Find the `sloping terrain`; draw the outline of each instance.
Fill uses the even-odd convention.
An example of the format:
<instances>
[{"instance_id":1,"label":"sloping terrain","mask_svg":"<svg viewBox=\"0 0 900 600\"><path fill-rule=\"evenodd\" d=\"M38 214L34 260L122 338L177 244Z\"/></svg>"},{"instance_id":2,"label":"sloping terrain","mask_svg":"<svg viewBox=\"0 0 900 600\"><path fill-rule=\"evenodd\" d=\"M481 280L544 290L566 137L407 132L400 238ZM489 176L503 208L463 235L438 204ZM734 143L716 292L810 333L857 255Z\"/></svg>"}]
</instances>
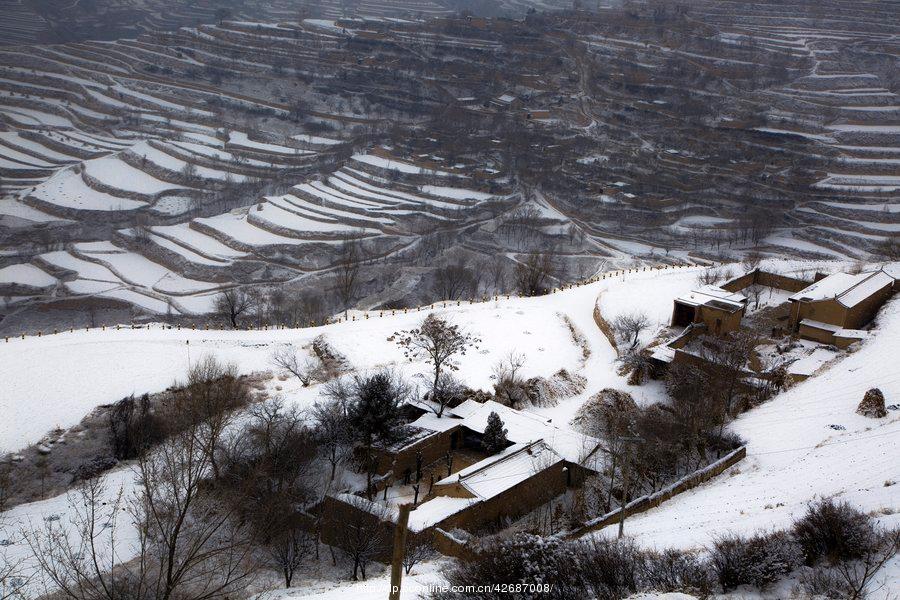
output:
<instances>
[{"instance_id":1,"label":"sloping terrain","mask_svg":"<svg viewBox=\"0 0 900 600\"><path fill-rule=\"evenodd\" d=\"M265 23L234 12L177 29L173 22L143 29L132 39L4 48L0 80L0 223L2 255L4 312L24 314L41 303L98 297L128 302L137 312L189 317L208 312L218 289L258 285L317 290L336 311L333 277L342 239L362 239L367 269L354 300L369 306L433 301L435 266L462 260L470 271L493 272L492 281L479 280L469 296L509 291L515 265L534 252L553 255L552 282L576 280L609 265L704 262L737 258L748 252L816 258L863 259L896 254L898 233L896 41L900 28L888 4L829 2L817 10L803 2L721 5L698 1L680 9L651 2L579 12L533 13L523 20L452 18L423 11L418 19L342 18L340 14L285 14L276 9ZM6 321L12 332L81 322L68 317L53 321ZM155 285L162 276L205 282L201 285ZM112 243L115 252L84 251L93 242ZM378 3L385 12L403 7Z\"/></svg>"},{"instance_id":2,"label":"sloping terrain","mask_svg":"<svg viewBox=\"0 0 900 600\"><path fill-rule=\"evenodd\" d=\"M885 419L873 420L854 414L864 390L877 385L891 404L900 394L893 364L900 325L900 305L895 299L883 308L872 337L859 348L817 374L738 418L729 426L747 441L747 458L721 476L646 513L628 519L624 530L643 546L695 548L728 531L745 532L784 526L803 511L807 502L820 497L836 496L875 514L887 524L897 523L897 496L890 481L896 481L898 411L891 409ZM391 365L415 383L428 375L428 364L408 361L390 336L397 330L414 326L428 313L424 311L350 313L351 320L322 327L293 330L245 331L198 331L167 329L156 324L148 329L96 330L12 340L0 347L0 374L6 383L0 406L10 426L0 430L0 447L11 449L40 440L51 426L62 428L46 439L65 440L66 430L96 405L108 403L128 394L159 391L183 376L188 366L207 354L236 363L243 373L270 369L270 353L285 343L299 348L321 334L359 370ZM609 387L629 391L640 404L666 400L658 381L632 387L615 370L616 353L594 322L593 311L596 302L608 319L635 310L647 311L653 332L666 325L672 298L695 287L700 268L634 272L537 298L512 298L480 303L431 307L434 311L484 339L477 350L461 357L459 375L473 388L491 389L492 365L514 350L525 354L524 374L547 376L562 368L587 377L585 392L561 401L558 405L531 409L556 423L568 423L584 402L599 390ZM267 390L304 409L319 400L320 386L303 387L298 381L273 379L266 383ZM67 514L64 497L16 507L10 514L14 522ZM356 598L383 593L387 579L377 578L365 583L341 585L322 596L351 593ZM766 267L788 273L811 269L836 270L848 264L773 261ZM418 569L406 593L418 591L417 585L439 580L441 562ZM114 472L110 494L120 485L132 486L129 469ZM564 318L573 324L591 353L587 357L573 339ZM309 582L310 593L330 586L327 582ZM884 577L897 577L896 562L885 571ZM56 365L50 377L42 364ZM128 554L127 535L119 553ZM26 547L12 545L12 552L26 552Z\"/></svg>"}]
</instances>

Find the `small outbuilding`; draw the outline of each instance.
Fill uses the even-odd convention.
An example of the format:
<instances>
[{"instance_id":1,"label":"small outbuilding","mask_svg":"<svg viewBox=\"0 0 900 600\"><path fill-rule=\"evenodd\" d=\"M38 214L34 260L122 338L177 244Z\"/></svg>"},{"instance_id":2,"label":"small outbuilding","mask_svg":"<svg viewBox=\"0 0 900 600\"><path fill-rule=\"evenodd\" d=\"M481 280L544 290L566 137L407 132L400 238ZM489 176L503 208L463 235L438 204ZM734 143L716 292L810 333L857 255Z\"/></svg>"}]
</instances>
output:
<instances>
[{"instance_id":1,"label":"small outbuilding","mask_svg":"<svg viewBox=\"0 0 900 600\"><path fill-rule=\"evenodd\" d=\"M883 269L879 270L853 274L839 272L828 276L789 297L791 306L789 322L792 331L805 338L825 343L835 343L835 334L851 334L868 324L886 301L892 296L897 279Z\"/></svg>"},{"instance_id":2,"label":"small outbuilding","mask_svg":"<svg viewBox=\"0 0 900 600\"><path fill-rule=\"evenodd\" d=\"M702 323L706 325L706 330L715 335L721 335L738 330L746 307L747 298L740 293L728 291L720 287L712 285L706 285L698 289L681 296L675 299L671 324L678 327L686 327L691 324Z\"/></svg>"}]
</instances>

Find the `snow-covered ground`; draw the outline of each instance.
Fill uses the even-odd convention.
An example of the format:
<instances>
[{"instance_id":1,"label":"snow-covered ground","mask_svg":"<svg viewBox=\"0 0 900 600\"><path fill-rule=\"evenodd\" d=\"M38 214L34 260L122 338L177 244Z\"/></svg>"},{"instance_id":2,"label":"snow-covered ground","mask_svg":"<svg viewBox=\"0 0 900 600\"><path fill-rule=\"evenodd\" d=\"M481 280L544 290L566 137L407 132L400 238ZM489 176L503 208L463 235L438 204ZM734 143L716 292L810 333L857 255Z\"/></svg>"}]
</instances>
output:
<instances>
[{"instance_id":1,"label":"snow-covered ground","mask_svg":"<svg viewBox=\"0 0 900 600\"><path fill-rule=\"evenodd\" d=\"M95 406L112 402L130 394L161 391L185 375L190 362L210 353L224 361L233 362L245 373L271 369L269 359L273 348L282 344L305 345L321 333L359 369L396 364L416 383L421 382L428 365L406 363L398 346L386 339L396 331L416 326L427 313L423 310L380 317L376 311L366 320L363 313L350 313L356 320L313 328L264 331L207 331L175 330L154 326L149 329L112 328L11 340L0 347L0 379L6 382L0 395L0 412L9 416L0 422L0 449L13 450L38 440L51 428L72 426ZM479 347L460 360L461 371L470 387L490 388L493 365L513 350L528 355L524 374L548 376L560 368L578 366L580 354L558 312L580 316L580 327L590 335L592 300L597 291L597 284L563 292L548 298L504 300L434 309L483 339ZM285 391L289 399L305 405L316 400L316 388ZM46 377L48 366L55 375ZM606 344L601 335L596 342Z\"/></svg>"},{"instance_id":2,"label":"snow-covered ground","mask_svg":"<svg viewBox=\"0 0 900 600\"><path fill-rule=\"evenodd\" d=\"M732 428L748 442L748 457L725 474L650 511L627 520L626 531L645 546L700 548L725 531L747 532L789 525L813 498L835 495L879 516L887 524L898 524L899 486L885 483L900 480L896 457L900 446L900 414L892 410L884 420L865 419L853 411L867 388L880 386L890 406L900 399L900 374L894 365L900 350L900 300L893 300L880 314L877 332L858 349L815 376L737 419ZM236 364L243 373L271 369L270 353L282 343L302 347L321 333L360 370L393 365L415 384L423 384L429 365L407 361L389 337L397 330L413 327L428 313L427 309L389 314L350 312L352 320L315 328L261 331L194 331L161 328L83 331L13 340L0 345L0 414L0 449L13 450L37 441L49 428L73 426L88 410L132 393L160 391L184 375L189 365L207 353ZM478 348L460 359L460 375L470 387L489 389L494 365L512 351L526 355L523 376L549 375L562 368L581 373L589 381L584 393L553 406L533 410L561 424L567 423L586 399L605 386L628 390L641 405L664 398L658 381L635 388L614 372L615 351L592 320L595 303L608 321L633 310L646 311L655 326L667 325L673 297L695 288L700 267L628 273L538 298L502 298L483 303L438 305L432 309L483 339ZM366 582L306 588L278 598L382 598L389 580L379 577ZM267 389L304 408L319 399L317 386L303 388L298 381L271 379ZM420 566L405 584L403 598L416 598L423 586L440 581L441 562ZM19 522L61 509L63 497L16 508L13 514ZM765 266L786 273L836 269L840 264L777 261ZM591 354L586 359L572 338L565 316L586 341ZM883 575L895 589L900 568L896 562ZM115 482L128 483L127 472L118 472Z\"/></svg>"}]
</instances>

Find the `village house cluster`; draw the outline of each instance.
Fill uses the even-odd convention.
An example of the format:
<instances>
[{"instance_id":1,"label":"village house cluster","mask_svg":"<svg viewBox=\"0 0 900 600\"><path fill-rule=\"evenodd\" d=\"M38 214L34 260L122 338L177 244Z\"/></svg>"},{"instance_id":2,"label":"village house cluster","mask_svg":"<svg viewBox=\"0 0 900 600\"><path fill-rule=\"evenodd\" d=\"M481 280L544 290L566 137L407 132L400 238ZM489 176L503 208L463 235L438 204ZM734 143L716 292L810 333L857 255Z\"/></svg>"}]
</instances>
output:
<instances>
[{"instance_id":1,"label":"village house cluster","mask_svg":"<svg viewBox=\"0 0 900 600\"><path fill-rule=\"evenodd\" d=\"M864 328L873 320L879 310L900 288L900 268L895 262L878 269L856 273L839 272L828 275L816 273L812 282L806 280L766 271L758 268L718 285L707 284L674 299L671 326L684 330L670 342L650 348L649 356L657 370L664 370L669 364L698 357L691 350L691 342L704 335L719 337L741 332L749 303L748 289L759 295L764 291L786 293L784 309L777 317L779 324L767 332L756 332L773 338L789 336L843 349L869 335Z\"/></svg>"},{"instance_id":2,"label":"village house cluster","mask_svg":"<svg viewBox=\"0 0 900 600\"><path fill-rule=\"evenodd\" d=\"M401 440L378 449L376 494L370 502L350 494L335 494L325 500L326 543L341 546L345 524L361 517L360 512L370 509L372 520L395 520L397 505L405 503L413 504L408 525L410 535L424 539L445 554L457 555L464 551L464 543L450 532L476 533L492 525L521 517L583 483L594 471L595 457L602 448L600 440L557 424L540 416L508 407L492 400L481 402L470 399L437 415L426 401L415 401L404 406L410 421ZM505 447L494 451L487 449L484 440L492 414L499 418L505 431ZM390 548L386 546L380 559L388 561ZM384 526L390 530L394 524L386 522Z\"/></svg>"}]
</instances>

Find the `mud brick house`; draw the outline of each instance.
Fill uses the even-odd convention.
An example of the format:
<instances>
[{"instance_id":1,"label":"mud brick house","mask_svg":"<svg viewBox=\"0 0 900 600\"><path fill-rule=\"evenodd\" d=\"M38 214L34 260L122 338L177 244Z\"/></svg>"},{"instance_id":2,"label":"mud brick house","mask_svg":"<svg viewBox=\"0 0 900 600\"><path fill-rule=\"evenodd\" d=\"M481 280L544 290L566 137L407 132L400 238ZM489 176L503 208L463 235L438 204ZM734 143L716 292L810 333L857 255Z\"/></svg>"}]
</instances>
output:
<instances>
[{"instance_id":1,"label":"mud brick house","mask_svg":"<svg viewBox=\"0 0 900 600\"><path fill-rule=\"evenodd\" d=\"M830 275L817 273L813 281L801 279L757 269L729 280L720 286L707 285L675 299L671 323L672 327L683 327L684 331L668 343L653 347L647 354L653 368L654 376L662 376L671 363L691 359L690 344L701 334L723 335L740 330L747 302L740 292L751 286L761 286L789 292L790 311L788 321L788 331L792 334L802 338L844 348L868 335L860 329L871 321L881 307L900 287L900 263L891 263L877 270L854 274L840 272Z\"/></svg>"},{"instance_id":2,"label":"mud brick house","mask_svg":"<svg viewBox=\"0 0 900 600\"><path fill-rule=\"evenodd\" d=\"M672 326L686 327L692 324L705 324L707 332L717 335L721 335L738 330L745 310L747 299L742 294L729 291L713 285L706 285L698 289L675 299L672 318L671 322Z\"/></svg>"},{"instance_id":3,"label":"mud brick house","mask_svg":"<svg viewBox=\"0 0 900 600\"><path fill-rule=\"evenodd\" d=\"M859 330L870 322L881 307L896 291L898 278L896 271L880 269L857 274L837 273L828 276L789 297L791 306L789 322L791 331L803 338L844 347L866 335Z\"/></svg>"},{"instance_id":4,"label":"mud brick house","mask_svg":"<svg viewBox=\"0 0 900 600\"><path fill-rule=\"evenodd\" d=\"M505 93L490 100L489 103L490 107L500 110L519 110L523 108L523 102L521 98L509 93Z\"/></svg>"},{"instance_id":5,"label":"mud brick house","mask_svg":"<svg viewBox=\"0 0 900 600\"><path fill-rule=\"evenodd\" d=\"M538 415L513 409L493 401L481 402L467 400L458 406L445 410L440 418L421 404L409 404L406 411L417 417L405 428L402 440L379 449L378 468L385 481L400 485L407 483L420 455L423 466L433 463L443 464L443 458L451 452L479 457L473 462L455 461L461 468L452 471L432 484L425 498L410 512L409 527L411 534L440 537L453 530L475 531L501 521L520 517L581 484L595 471L596 455L601 451L600 440L554 424L551 420ZM328 535L327 543L341 544L340 526L351 517L356 517L361 505L370 505L372 518L384 518L385 507L344 494L337 494L327 498L324 504L325 518L333 529ZM498 453L487 456L479 446L491 412L496 412L503 422L510 444ZM387 507L390 514L395 512L394 507Z\"/></svg>"}]
</instances>

